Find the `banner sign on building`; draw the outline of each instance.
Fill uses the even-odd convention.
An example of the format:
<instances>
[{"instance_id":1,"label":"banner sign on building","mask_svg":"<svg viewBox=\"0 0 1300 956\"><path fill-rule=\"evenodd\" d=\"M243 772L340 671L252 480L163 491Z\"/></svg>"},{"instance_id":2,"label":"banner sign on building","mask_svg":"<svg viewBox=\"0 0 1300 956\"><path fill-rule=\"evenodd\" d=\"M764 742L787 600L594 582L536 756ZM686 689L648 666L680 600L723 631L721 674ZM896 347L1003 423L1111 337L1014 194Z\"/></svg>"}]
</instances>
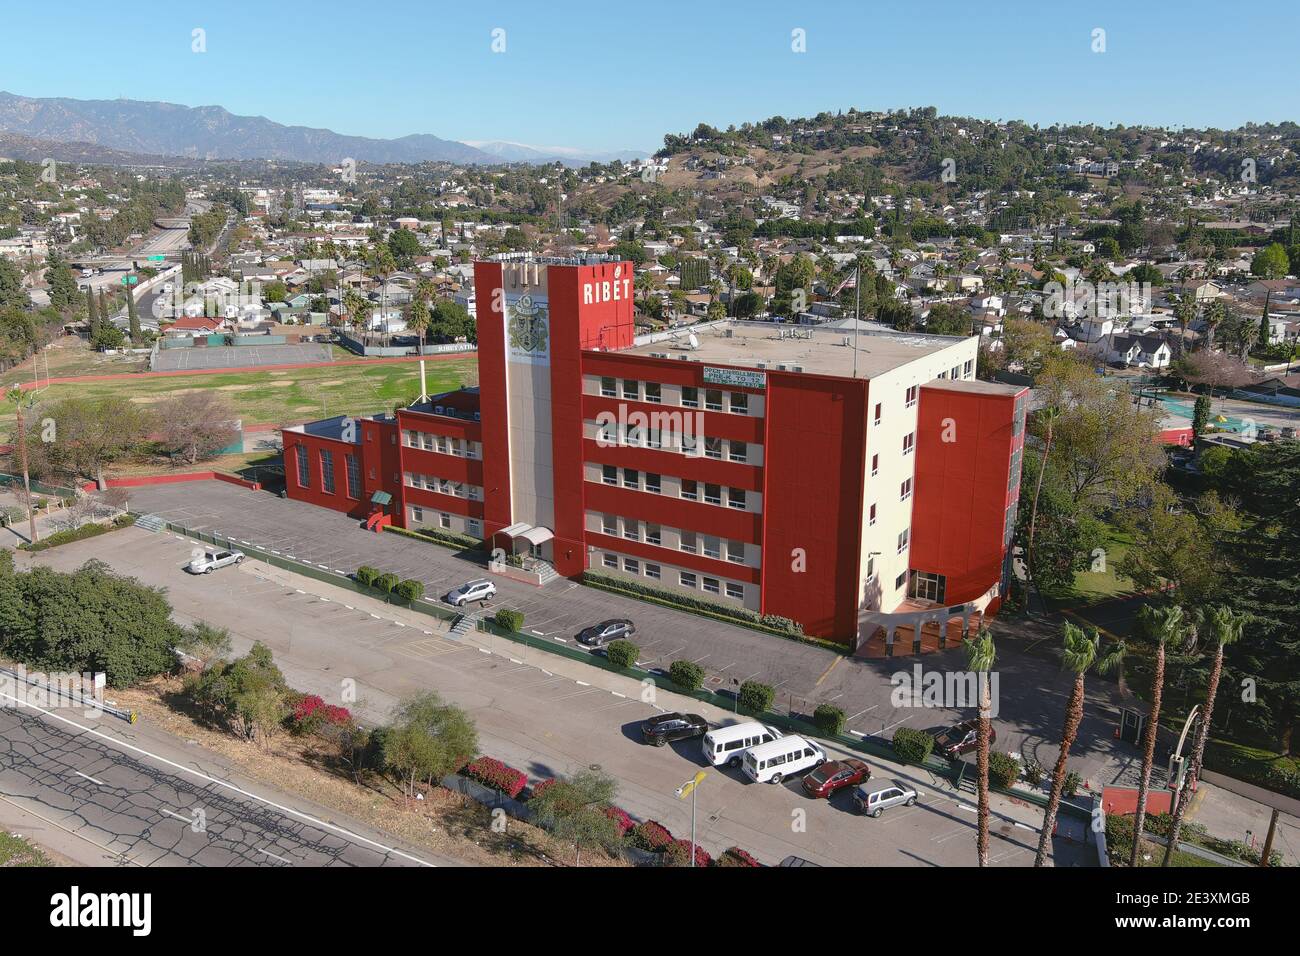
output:
<instances>
[{"instance_id":1,"label":"banner sign on building","mask_svg":"<svg viewBox=\"0 0 1300 956\"><path fill-rule=\"evenodd\" d=\"M520 295L507 294L505 304L505 316L509 357L509 361L529 364L549 364L549 311L546 297L526 292Z\"/></svg>"},{"instance_id":2,"label":"banner sign on building","mask_svg":"<svg viewBox=\"0 0 1300 956\"><path fill-rule=\"evenodd\" d=\"M712 367L705 366L703 370L703 379L706 384L710 384L759 389L766 389L766 378L765 373L759 371Z\"/></svg>"}]
</instances>

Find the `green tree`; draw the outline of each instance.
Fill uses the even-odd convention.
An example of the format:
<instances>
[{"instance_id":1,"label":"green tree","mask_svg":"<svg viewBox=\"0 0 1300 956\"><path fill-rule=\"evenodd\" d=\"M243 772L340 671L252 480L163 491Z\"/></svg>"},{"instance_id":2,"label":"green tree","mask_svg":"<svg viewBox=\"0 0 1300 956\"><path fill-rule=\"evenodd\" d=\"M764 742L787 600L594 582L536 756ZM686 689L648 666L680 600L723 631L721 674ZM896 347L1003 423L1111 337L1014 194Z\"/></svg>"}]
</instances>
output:
<instances>
[{"instance_id":1,"label":"green tree","mask_svg":"<svg viewBox=\"0 0 1300 956\"><path fill-rule=\"evenodd\" d=\"M398 707L393 725L385 729L382 746L384 765L398 775L408 796L414 798L416 784L423 779L431 785L459 769L478 750L478 737L473 722L465 712L454 706L444 703L435 692L426 692L406 698Z\"/></svg>"},{"instance_id":2,"label":"green tree","mask_svg":"<svg viewBox=\"0 0 1300 956\"><path fill-rule=\"evenodd\" d=\"M132 344L139 344L141 340L141 327L136 300L133 292L129 286L126 291L126 296L129 336Z\"/></svg>"},{"instance_id":3,"label":"green tree","mask_svg":"<svg viewBox=\"0 0 1300 956\"><path fill-rule=\"evenodd\" d=\"M1177 604L1159 608L1145 605L1138 615L1138 630L1146 641L1155 647L1155 656L1151 688L1151 702L1142 745L1142 759L1130 861L1130 866L1136 868L1141 854L1141 839L1144 828L1147 800L1163 696L1167 645L1180 640L1186 628L1185 614L1182 607Z\"/></svg>"},{"instance_id":4,"label":"green tree","mask_svg":"<svg viewBox=\"0 0 1300 956\"><path fill-rule=\"evenodd\" d=\"M977 836L977 848L978 866L983 867L988 866L989 836L989 753L992 703L989 676L995 662L996 654L991 632L982 626L976 636L963 642L967 657L967 669L979 675L979 710L977 738L978 831Z\"/></svg>"},{"instance_id":5,"label":"green tree","mask_svg":"<svg viewBox=\"0 0 1300 956\"><path fill-rule=\"evenodd\" d=\"M575 866L581 866L581 854L584 849L602 848L609 852L615 852L622 841L616 821L606 812L616 798L617 784L612 777L599 770L584 769L567 779L558 779L529 801L533 822L547 830L556 838L573 846L575 853Z\"/></svg>"},{"instance_id":6,"label":"green tree","mask_svg":"<svg viewBox=\"0 0 1300 956\"><path fill-rule=\"evenodd\" d=\"M1212 407L1211 399L1205 395L1197 396L1194 406L1192 421L1193 439L1199 439L1206 432L1211 415Z\"/></svg>"},{"instance_id":7,"label":"green tree","mask_svg":"<svg viewBox=\"0 0 1300 956\"><path fill-rule=\"evenodd\" d=\"M414 232L404 228L392 230L388 237L387 242L388 249L395 262L404 269L412 266L416 257L422 254L422 248L418 238Z\"/></svg>"},{"instance_id":8,"label":"green tree","mask_svg":"<svg viewBox=\"0 0 1300 956\"><path fill-rule=\"evenodd\" d=\"M51 251L47 258L47 267L44 277L48 287L49 304L63 314L80 311L83 296L77 286L76 279L67 261L57 252Z\"/></svg>"},{"instance_id":9,"label":"green tree","mask_svg":"<svg viewBox=\"0 0 1300 956\"><path fill-rule=\"evenodd\" d=\"M1260 249L1254 256L1251 263L1251 273L1263 279L1277 279L1285 276L1290 265L1285 248L1279 243L1274 242Z\"/></svg>"}]
</instances>

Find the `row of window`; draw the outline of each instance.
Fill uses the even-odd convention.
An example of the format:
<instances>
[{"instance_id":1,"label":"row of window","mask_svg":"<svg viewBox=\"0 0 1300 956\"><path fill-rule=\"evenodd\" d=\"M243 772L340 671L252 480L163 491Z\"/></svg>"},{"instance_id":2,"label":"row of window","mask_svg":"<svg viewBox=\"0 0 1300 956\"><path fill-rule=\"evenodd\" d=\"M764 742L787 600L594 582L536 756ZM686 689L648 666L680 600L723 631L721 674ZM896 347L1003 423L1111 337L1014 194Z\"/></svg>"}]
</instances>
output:
<instances>
[{"instance_id":1,"label":"row of window","mask_svg":"<svg viewBox=\"0 0 1300 956\"><path fill-rule=\"evenodd\" d=\"M465 439L404 429L402 433L404 446L473 459L481 459L482 455L481 443Z\"/></svg>"},{"instance_id":2,"label":"row of window","mask_svg":"<svg viewBox=\"0 0 1300 956\"><path fill-rule=\"evenodd\" d=\"M451 530L453 526L452 514L444 512L433 512L420 506L412 505L409 509L409 519L412 524L426 524L426 513L431 516L436 514L438 527L445 530ZM465 530L467 534L476 537L482 537L482 529L481 522L474 518L465 518Z\"/></svg>"},{"instance_id":3,"label":"row of window","mask_svg":"<svg viewBox=\"0 0 1300 956\"><path fill-rule=\"evenodd\" d=\"M336 494L336 482L334 454L332 450L324 449L319 452L322 481L322 491L327 494ZM359 461L355 455L345 455L346 461L347 497L359 501L362 488ZM310 488L309 452L306 446L300 444L295 447L298 485L306 490Z\"/></svg>"},{"instance_id":4,"label":"row of window","mask_svg":"<svg viewBox=\"0 0 1300 956\"><path fill-rule=\"evenodd\" d=\"M482 501L482 487L466 483L458 482L443 478L415 473L405 472L405 483L408 487L421 488L426 490L456 497L463 497L469 500Z\"/></svg>"},{"instance_id":5,"label":"row of window","mask_svg":"<svg viewBox=\"0 0 1300 956\"><path fill-rule=\"evenodd\" d=\"M746 552L745 542L674 528L678 537L678 549L684 552L720 560L724 558L731 563L744 564ZM604 534L662 547L663 529L658 523L604 514L601 520L601 529Z\"/></svg>"},{"instance_id":6,"label":"row of window","mask_svg":"<svg viewBox=\"0 0 1300 956\"><path fill-rule=\"evenodd\" d=\"M603 447L620 446L677 452L685 455L744 463L750 460L748 442L687 434L678 434L655 428L635 426L620 426L617 422L602 423L598 428L596 440Z\"/></svg>"},{"instance_id":7,"label":"row of window","mask_svg":"<svg viewBox=\"0 0 1300 956\"><path fill-rule=\"evenodd\" d=\"M710 411L726 411L736 414L749 415L749 394L741 392L725 392L720 389L702 389L692 386L682 386L680 404L688 408L701 408L701 390L704 409ZM613 377L602 377L600 381L600 394L605 397L612 397L658 404L664 402L661 383L626 379L620 380Z\"/></svg>"},{"instance_id":8,"label":"row of window","mask_svg":"<svg viewBox=\"0 0 1300 956\"><path fill-rule=\"evenodd\" d=\"M746 490L688 479L679 479L679 497L696 502L702 500L707 504L722 505L724 498L728 507L743 510L747 508L748 499ZM602 466L602 483L657 494L662 494L662 477L659 473L643 472L637 469L621 468L607 464Z\"/></svg>"},{"instance_id":9,"label":"row of window","mask_svg":"<svg viewBox=\"0 0 1300 956\"><path fill-rule=\"evenodd\" d=\"M740 601L744 601L744 589L742 585L725 581L706 575L698 575L694 572L678 571L678 586L717 595L725 594L727 598ZM621 569L619 556L606 552L603 556L603 567L614 570L621 570L626 573L645 576L654 580L659 580L663 577L661 565L627 557L622 558Z\"/></svg>"}]
</instances>

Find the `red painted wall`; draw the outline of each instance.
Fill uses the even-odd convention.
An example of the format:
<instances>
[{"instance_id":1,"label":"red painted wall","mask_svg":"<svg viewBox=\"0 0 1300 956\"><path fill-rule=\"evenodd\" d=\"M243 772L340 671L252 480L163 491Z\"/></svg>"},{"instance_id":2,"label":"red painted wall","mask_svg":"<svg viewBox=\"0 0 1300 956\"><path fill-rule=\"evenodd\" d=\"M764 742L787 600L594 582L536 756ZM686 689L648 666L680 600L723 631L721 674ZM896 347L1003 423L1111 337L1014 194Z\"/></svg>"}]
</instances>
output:
<instances>
[{"instance_id":1,"label":"red painted wall","mask_svg":"<svg viewBox=\"0 0 1300 956\"><path fill-rule=\"evenodd\" d=\"M944 574L947 578L945 604L950 605L976 599L1001 579L1005 553L1006 509L1014 499L1018 481L1011 482L1010 469L1013 450L1023 444L1023 433L1013 437L1015 396L958 390L930 385L920 389L910 562L912 570Z\"/></svg>"},{"instance_id":2,"label":"red painted wall","mask_svg":"<svg viewBox=\"0 0 1300 956\"><path fill-rule=\"evenodd\" d=\"M867 410L865 381L769 372L767 393L762 610L801 621L807 634L849 642L856 633ZM792 564L796 547L806 555L806 570L797 572Z\"/></svg>"},{"instance_id":3,"label":"red painted wall","mask_svg":"<svg viewBox=\"0 0 1300 956\"><path fill-rule=\"evenodd\" d=\"M370 492L365 490L365 459L360 445L314 435L287 431L283 433L286 490L289 498L304 501L361 518L370 512L369 500ZM358 498L349 497L346 456L355 455L360 458L363 488L354 490ZM333 453L335 493L325 493L320 452L324 448ZM297 456L305 453L308 458L309 489L299 486Z\"/></svg>"},{"instance_id":4,"label":"red painted wall","mask_svg":"<svg viewBox=\"0 0 1300 956\"><path fill-rule=\"evenodd\" d=\"M475 282L479 369L480 405L484 467L483 480L485 502L484 517L484 534L488 537L512 523L510 499L510 469L506 380L506 347L503 311L502 267L500 262L475 262Z\"/></svg>"}]
</instances>

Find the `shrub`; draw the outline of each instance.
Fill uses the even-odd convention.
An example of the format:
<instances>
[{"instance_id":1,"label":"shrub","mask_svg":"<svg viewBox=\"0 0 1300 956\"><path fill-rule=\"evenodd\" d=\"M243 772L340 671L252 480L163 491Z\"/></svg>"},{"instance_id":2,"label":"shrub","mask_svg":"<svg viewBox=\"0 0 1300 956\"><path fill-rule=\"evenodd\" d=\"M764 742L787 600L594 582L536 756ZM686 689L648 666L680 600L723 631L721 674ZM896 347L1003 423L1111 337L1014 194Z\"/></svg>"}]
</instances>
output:
<instances>
[{"instance_id":1,"label":"shrub","mask_svg":"<svg viewBox=\"0 0 1300 956\"><path fill-rule=\"evenodd\" d=\"M698 690L703 683L704 671L702 667L692 661L686 660L676 660L670 665L669 674L672 681L684 690L689 692Z\"/></svg>"},{"instance_id":2,"label":"shrub","mask_svg":"<svg viewBox=\"0 0 1300 956\"><path fill-rule=\"evenodd\" d=\"M392 593L401 581L396 574L390 573L383 573L374 581L374 586L388 593Z\"/></svg>"},{"instance_id":3,"label":"shrub","mask_svg":"<svg viewBox=\"0 0 1300 956\"><path fill-rule=\"evenodd\" d=\"M502 628L510 632L517 632L522 629L524 621L524 615L521 611L502 608L498 610L494 616L495 623Z\"/></svg>"},{"instance_id":4,"label":"shrub","mask_svg":"<svg viewBox=\"0 0 1300 956\"><path fill-rule=\"evenodd\" d=\"M608 660L617 667L627 669L635 665L639 657L640 649L636 644L630 641L620 639L612 642L607 646L606 655Z\"/></svg>"},{"instance_id":5,"label":"shrub","mask_svg":"<svg viewBox=\"0 0 1300 956\"><path fill-rule=\"evenodd\" d=\"M1064 782L1064 795L1068 797L1073 797L1076 795L1082 779L1078 773L1074 771L1070 771L1067 775Z\"/></svg>"},{"instance_id":6,"label":"shrub","mask_svg":"<svg viewBox=\"0 0 1300 956\"><path fill-rule=\"evenodd\" d=\"M840 708L831 704L819 704L814 711L814 722L817 727L829 735L837 735L842 733L846 720L845 712Z\"/></svg>"},{"instance_id":7,"label":"shrub","mask_svg":"<svg viewBox=\"0 0 1300 956\"><path fill-rule=\"evenodd\" d=\"M613 820L617 826L620 837L624 836L634 827L634 823L629 814L621 808L615 806L606 807L604 813Z\"/></svg>"},{"instance_id":8,"label":"shrub","mask_svg":"<svg viewBox=\"0 0 1300 956\"><path fill-rule=\"evenodd\" d=\"M370 566L362 566L357 569L354 576L357 581L366 586L374 586L381 573L378 569Z\"/></svg>"},{"instance_id":9,"label":"shrub","mask_svg":"<svg viewBox=\"0 0 1300 956\"><path fill-rule=\"evenodd\" d=\"M900 759L906 762L916 764L923 764L932 751L934 744L934 738L926 732L906 727L900 727L895 731L892 741L893 749Z\"/></svg>"},{"instance_id":10,"label":"shrub","mask_svg":"<svg viewBox=\"0 0 1300 956\"><path fill-rule=\"evenodd\" d=\"M425 587L423 583L417 580L412 579L403 580L396 586L395 591L399 596L409 602L414 602L423 597Z\"/></svg>"},{"instance_id":11,"label":"shrub","mask_svg":"<svg viewBox=\"0 0 1300 956\"><path fill-rule=\"evenodd\" d=\"M117 525L111 526L94 523L88 523L76 528L56 532L45 537L34 543L23 542L18 545L19 549L32 552L37 552L61 545L74 542L101 535L122 526Z\"/></svg>"},{"instance_id":12,"label":"shrub","mask_svg":"<svg viewBox=\"0 0 1300 956\"><path fill-rule=\"evenodd\" d=\"M750 853L738 847L733 846L724 851L715 861L714 865L720 867L758 867L762 866Z\"/></svg>"},{"instance_id":13,"label":"shrub","mask_svg":"<svg viewBox=\"0 0 1300 956\"><path fill-rule=\"evenodd\" d=\"M300 696L294 704L289 721L291 730L303 734L316 734L328 725L346 725L352 721L352 716L347 708L335 705L327 704L320 696L304 694Z\"/></svg>"},{"instance_id":14,"label":"shrub","mask_svg":"<svg viewBox=\"0 0 1300 956\"><path fill-rule=\"evenodd\" d=\"M802 625L790 618L774 614L764 614L759 619L759 623L772 629L794 635L803 635Z\"/></svg>"},{"instance_id":15,"label":"shrub","mask_svg":"<svg viewBox=\"0 0 1300 956\"><path fill-rule=\"evenodd\" d=\"M1019 763L1008 754L998 751L991 751L989 755L989 782L991 786L1009 789L1019 777L1020 769Z\"/></svg>"},{"instance_id":16,"label":"shrub","mask_svg":"<svg viewBox=\"0 0 1300 956\"><path fill-rule=\"evenodd\" d=\"M522 772L505 764L501 761L490 757L480 757L463 767L461 774L490 788L498 791L511 798L517 797L527 784L527 776Z\"/></svg>"},{"instance_id":17,"label":"shrub","mask_svg":"<svg viewBox=\"0 0 1300 956\"><path fill-rule=\"evenodd\" d=\"M529 800L539 797L557 783L557 779L552 777L542 781L531 787L528 797Z\"/></svg>"},{"instance_id":18,"label":"shrub","mask_svg":"<svg viewBox=\"0 0 1300 956\"><path fill-rule=\"evenodd\" d=\"M1024 763L1023 774L1029 785L1035 788L1039 788L1045 776L1045 772L1040 764L1035 759L1028 757L1024 757Z\"/></svg>"},{"instance_id":19,"label":"shrub","mask_svg":"<svg viewBox=\"0 0 1300 956\"><path fill-rule=\"evenodd\" d=\"M774 700L775 692L773 687L762 682L747 680L741 684L739 691L739 705L752 713L762 713L770 709Z\"/></svg>"},{"instance_id":20,"label":"shrub","mask_svg":"<svg viewBox=\"0 0 1300 956\"><path fill-rule=\"evenodd\" d=\"M674 843L674 838L668 829L656 821L648 820L632 828L628 836L630 844L635 847L652 852L661 852Z\"/></svg>"},{"instance_id":21,"label":"shrub","mask_svg":"<svg viewBox=\"0 0 1300 956\"><path fill-rule=\"evenodd\" d=\"M676 866L685 867L690 865L691 847L689 839L678 839L665 848L661 862L662 866ZM712 864L712 857L697 843L694 848L695 852L695 867L706 867Z\"/></svg>"}]
</instances>

